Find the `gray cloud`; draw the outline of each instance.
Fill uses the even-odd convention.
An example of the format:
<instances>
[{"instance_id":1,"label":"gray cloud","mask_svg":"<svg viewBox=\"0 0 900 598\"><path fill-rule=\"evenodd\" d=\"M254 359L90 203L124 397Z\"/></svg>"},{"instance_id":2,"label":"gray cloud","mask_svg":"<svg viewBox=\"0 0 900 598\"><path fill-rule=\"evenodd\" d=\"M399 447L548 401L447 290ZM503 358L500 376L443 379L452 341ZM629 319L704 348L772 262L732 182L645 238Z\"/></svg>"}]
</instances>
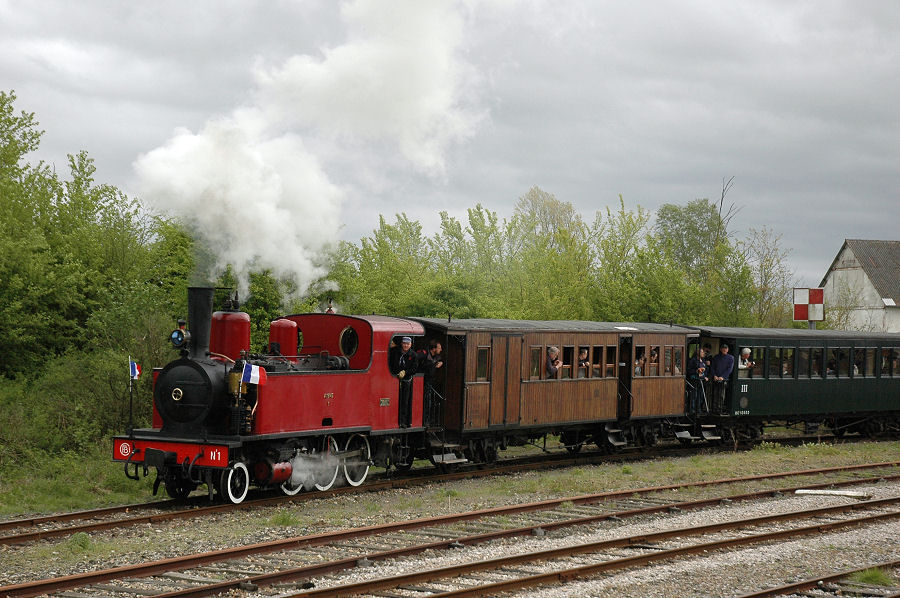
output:
<instances>
[{"instance_id":1,"label":"gray cloud","mask_svg":"<svg viewBox=\"0 0 900 598\"><path fill-rule=\"evenodd\" d=\"M288 148L320 186L294 181L334 207L315 232L352 239L372 232L379 215L405 211L433 231L442 208L459 217L478 202L508 217L515 201L534 184L573 204L589 219L624 194L626 206L650 208L719 195L723 177L736 176L729 199L744 208L733 223L738 234L765 226L781 234L803 283L817 284L845 238L897 238L900 141L897 106L900 94L900 4L874 1L720 3L711 1L614 3L468 2L434 4L438 16L414 2L387 7L320 1L253 4L241 2L114 4L102 2L0 2L0 82L17 91L20 108L35 112L47 134L39 157L63 166L65 153L86 149L98 160L98 177L136 193L140 188L131 165L142 154L160 165L204 136L223 135L250 113L263 124L243 134L244 145L232 155L277 161L275 154ZM263 190L270 169L249 167ZM198 164L193 181L219 176Z\"/></svg>"}]
</instances>

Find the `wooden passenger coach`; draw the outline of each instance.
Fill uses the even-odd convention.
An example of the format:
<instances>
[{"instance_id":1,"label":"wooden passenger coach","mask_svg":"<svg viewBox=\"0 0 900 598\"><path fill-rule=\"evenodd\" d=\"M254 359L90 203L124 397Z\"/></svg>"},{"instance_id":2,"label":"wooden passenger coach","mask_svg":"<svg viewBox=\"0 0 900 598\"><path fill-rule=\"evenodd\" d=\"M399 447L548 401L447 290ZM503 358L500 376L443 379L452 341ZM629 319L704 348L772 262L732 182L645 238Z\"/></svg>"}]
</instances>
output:
<instances>
[{"instance_id":1,"label":"wooden passenger coach","mask_svg":"<svg viewBox=\"0 0 900 598\"><path fill-rule=\"evenodd\" d=\"M490 319L445 320L416 318L425 327L425 339L440 341L444 349L444 373L435 386L444 399L444 427L462 436L495 432L513 437L535 437L562 427L589 430L603 429L604 424L646 418L677 417L684 412L684 376L687 341L699 333L686 328L656 324L625 324L579 321L521 321ZM548 376L546 366L548 350L552 345L559 348L562 365L555 376ZM648 353L656 348L656 365L635 371L636 352ZM579 352L586 351L586 364L579 363Z\"/></svg>"}]
</instances>

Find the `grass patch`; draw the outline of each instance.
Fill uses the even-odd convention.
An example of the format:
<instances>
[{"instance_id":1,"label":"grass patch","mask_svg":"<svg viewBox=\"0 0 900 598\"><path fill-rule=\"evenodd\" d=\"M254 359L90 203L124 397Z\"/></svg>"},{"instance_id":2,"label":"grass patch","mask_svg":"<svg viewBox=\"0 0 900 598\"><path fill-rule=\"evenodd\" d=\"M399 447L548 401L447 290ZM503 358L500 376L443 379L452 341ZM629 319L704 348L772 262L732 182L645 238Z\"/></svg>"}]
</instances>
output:
<instances>
[{"instance_id":1,"label":"grass patch","mask_svg":"<svg viewBox=\"0 0 900 598\"><path fill-rule=\"evenodd\" d=\"M152 498L152 488L155 472L137 482L125 478L123 464L111 462L111 443L107 442L82 452L64 452L57 454L27 454L15 464L5 462L0 473L0 517L12 518L17 515L55 512L110 505L146 502Z\"/></svg>"},{"instance_id":2,"label":"grass patch","mask_svg":"<svg viewBox=\"0 0 900 598\"><path fill-rule=\"evenodd\" d=\"M857 582L871 585L884 586L892 586L896 583L887 572L879 568L869 568L855 573L850 576L851 579Z\"/></svg>"},{"instance_id":3,"label":"grass patch","mask_svg":"<svg viewBox=\"0 0 900 598\"><path fill-rule=\"evenodd\" d=\"M290 511L280 510L266 520L266 525L273 527L297 527L303 524L303 520L294 513Z\"/></svg>"}]
</instances>

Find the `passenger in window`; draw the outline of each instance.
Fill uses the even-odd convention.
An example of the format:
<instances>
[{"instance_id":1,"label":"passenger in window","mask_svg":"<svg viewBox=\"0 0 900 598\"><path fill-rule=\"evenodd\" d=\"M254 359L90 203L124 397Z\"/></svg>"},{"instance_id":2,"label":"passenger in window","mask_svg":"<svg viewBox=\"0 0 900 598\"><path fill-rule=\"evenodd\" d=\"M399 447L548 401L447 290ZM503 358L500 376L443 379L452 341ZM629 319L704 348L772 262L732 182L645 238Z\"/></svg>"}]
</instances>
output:
<instances>
[{"instance_id":1,"label":"passenger in window","mask_svg":"<svg viewBox=\"0 0 900 598\"><path fill-rule=\"evenodd\" d=\"M712 411L719 413L724 413L727 382L734 368L734 357L729 354L729 347L725 342L720 345L719 353L711 360L710 374L713 381L713 402Z\"/></svg>"},{"instance_id":2,"label":"passenger in window","mask_svg":"<svg viewBox=\"0 0 900 598\"><path fill-rule=\"evenodd\" d=\"M751 358L751 349L746 347L741 349L741 352L737 362L738 372L738 377L742 378L746 378L750 377L750 372L755 365Z\"/></svg>"},{"instance_id":3,"label":"passenger in window","mask_svg":"<svg viewBox=\"0 0 900 598\"><path fill-rule=\"evenodd\" d=\"M634 375L639 376L645 374L645 367L646 357L643 353L639 353L634 362Z\"/></svg>"},{"instance_id":4,"label":"passenger in window","mask_svg":"<svg viewBox=\"0 0 900 598\"><path fill-rule=\"evenodd\" d=\"M588 357L588 350L586 347L582 347L579 349L578 360L578 378L586 378L590 367L590 363Z\"/></svg>"},{"instance_id":5,"label":"passenger in window","mask_svg":"<svg viewBox=\"0 0 900 598\"><path fill-rule=\"evenodd\" d=\"M558 371L562 364L561 360L559 358L559 348L555 346L550 346L547 351L546 376L549 379L556 378Z\"/></svg>"}]
</instances>

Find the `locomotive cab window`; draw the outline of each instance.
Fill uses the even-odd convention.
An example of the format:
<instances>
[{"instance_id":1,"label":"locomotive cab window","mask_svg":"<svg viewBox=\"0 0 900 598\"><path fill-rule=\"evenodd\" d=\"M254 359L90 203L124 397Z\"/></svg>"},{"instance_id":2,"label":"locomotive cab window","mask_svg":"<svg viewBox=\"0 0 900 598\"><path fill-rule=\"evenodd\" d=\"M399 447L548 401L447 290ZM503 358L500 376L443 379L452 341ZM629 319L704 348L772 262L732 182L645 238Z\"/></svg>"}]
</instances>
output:
<instances>
[{"instance_id":1,"label":"locomotive cab window","mask_svg":"<svg viewBox=\"0 0 900 598\"><path fill-rule=\"evenodd\" d=\"M359 346L359 338L356 330L349 326L341 332L339 343L342 355L349 358L355 355Z\"/></svg>"},{"instance_id":2,"label":"locomotive cab window","mask_svg":"<svg viewBox=\"0 0 900 598\"><path fill-rule=\"evenodd\" d=\"M481 382L489 381L490 347L486 346L477 348L476 365L476 381Z\"/></svg>"}]
</instances>

